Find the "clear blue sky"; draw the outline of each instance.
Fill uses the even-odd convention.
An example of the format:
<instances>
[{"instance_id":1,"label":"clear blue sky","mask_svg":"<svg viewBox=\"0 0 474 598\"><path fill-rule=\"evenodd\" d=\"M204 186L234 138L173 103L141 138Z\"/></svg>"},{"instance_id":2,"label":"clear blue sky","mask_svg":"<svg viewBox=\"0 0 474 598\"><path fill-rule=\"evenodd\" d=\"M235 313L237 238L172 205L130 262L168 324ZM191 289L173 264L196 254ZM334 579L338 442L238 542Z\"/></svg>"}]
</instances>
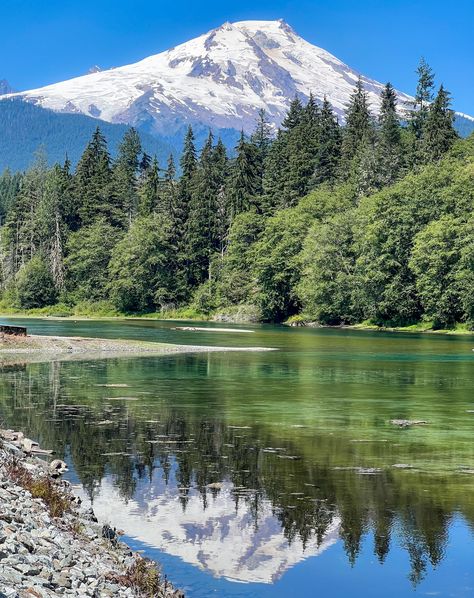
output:
<instances>
[{"instance_id":1,"label":"clear blue sky","mask_svg":"<svg viewBox=\"0 0 474 598\"><path fill-rule=\"evenodd\" d=\"M422 54L436 71L438 83L443 82L453 95L455 109L474 115L474 0L295 0L291 1L273 0L207 1L163 0L0 0L0 78L7 78L16 89L28 89L83 74L95 63L104 68L130 63L183 42L227 21L284 18L298 33L311 42L326 49L356 69L383 82L389 80L401 90L412 93L416 79L414 72L419 58Z\"/></svg>"}]
</instances>

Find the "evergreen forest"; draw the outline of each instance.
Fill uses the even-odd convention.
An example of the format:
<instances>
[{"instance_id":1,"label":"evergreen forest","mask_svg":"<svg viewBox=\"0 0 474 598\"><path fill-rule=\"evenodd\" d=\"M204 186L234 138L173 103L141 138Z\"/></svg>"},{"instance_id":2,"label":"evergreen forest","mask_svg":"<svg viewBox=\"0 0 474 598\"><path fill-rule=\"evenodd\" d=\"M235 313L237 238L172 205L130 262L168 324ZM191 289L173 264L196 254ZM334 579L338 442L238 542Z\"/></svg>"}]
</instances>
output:
<instances>
[{"instance_id":1,"label":"evergreen forest","mask_svg":"<svg viewBox=\"0 0 474 598\"><path fill-rule=\"evenodd\" d=\"M38 152L31 168L23 172L4 172L0 179L0 278L2 311L42 310L52 314L153 314L272 321L316 322L327 325L347 325L365 322L381 326L406 326L429 321L433 328L474 327L474 135L461 141L456 133L450 95L443 86L437 87L430 66L420 61L415 101L408 111L398 105L395 90L388 82L382 93L380 114L372 114L361 79L355 87L341 126L329 102L294 98L280 129L275 133L262 111L250 137L242 133L231 156L222 140L210 134L198 152L192 128L188 128L181 156L162 162L144 152L138 131L129 128L123 136L116 158L111 158L104 135L97 127L74 169L68 159L49 168L46 156Z\"/></svg>"}]
</instances>

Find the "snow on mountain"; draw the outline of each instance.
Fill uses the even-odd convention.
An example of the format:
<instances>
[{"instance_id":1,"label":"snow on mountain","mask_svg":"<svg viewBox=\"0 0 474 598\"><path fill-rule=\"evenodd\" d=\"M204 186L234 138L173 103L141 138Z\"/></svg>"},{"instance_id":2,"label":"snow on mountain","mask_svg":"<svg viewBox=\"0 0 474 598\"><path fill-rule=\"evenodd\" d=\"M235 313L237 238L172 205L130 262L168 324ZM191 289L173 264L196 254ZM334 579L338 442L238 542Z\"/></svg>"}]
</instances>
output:
<instances>
[{"instance_id":1,"label":"snow on mountain","mask_svg":"<svg viewBox=\"0 0 474 598\"><path fill-rule=\"evenodd\" d=\"M125 123L143 127L160 134L172 134L186 123L222 128L252 130L259 109L264 108L274 125L279 125L294 95L307 98L311 91L319 101L326 95L341 119L359 74L329 53L305 41L284 20L274 21L246 21L225 24L190 41L130 65L97 72L41 88L15 94L25 100L59 112L80 113L111 122ZM366 77L362 77L373 111L377 112L382 84ZM404 107L412 99L407 94L398 93L400 107Z\"/></svg>"},{"instance_id":2,"label":"snow on mountain","mask_svg":"<svg viewBox=\"0 0 474 598\"><path fill-rule=\"evenodd\" d=\"M319 556L339 540L340 518L334 517L322 539L312 538L304 544L298 536L290 543L285 535L270 503L266 501L260 502L258 528L255 524L255 515L246 501L241 501L237 509L232 493L232 484L225 483L218 496L210 499L205 509L202 499L196 491L191 491L185 511L179 501L179 489L174 485L165 487L163 481L156 480L150 485L143 483L141 499L124 500L110 478L104 478L101 484L99 493L94 499L93 510L99 518L123 529L125 533L147 545L161 550L218 577L245 583L273 583L296 564L310 557ZM87 497L78 486L73 489L87 502Z\"/></svg>"}]
</instances>

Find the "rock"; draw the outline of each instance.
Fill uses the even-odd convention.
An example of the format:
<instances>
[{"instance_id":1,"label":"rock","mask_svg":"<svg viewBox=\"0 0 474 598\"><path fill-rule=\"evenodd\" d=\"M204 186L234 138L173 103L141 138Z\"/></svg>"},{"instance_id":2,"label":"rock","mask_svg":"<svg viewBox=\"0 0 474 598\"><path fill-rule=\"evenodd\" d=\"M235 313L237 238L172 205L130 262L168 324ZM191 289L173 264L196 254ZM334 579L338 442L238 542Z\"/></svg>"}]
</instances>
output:
<instances>
[{"instance_id":1,"label":"rock","mask_svg":"<svg viewBox=\"0 0 474 598\"><path fill-rule=\"evenodd\" d=\"M35 442L28 438L23 438L21 442L21 445L23 449L26 453L31 453L34 447L40 446Z\"/></svg>"},{"instance_id":2,"label":"rock","mask_svg":"<svg viewBox=\"0 0 474 598\"><path fill-rule=\"evenodd\" d=\"M400 427L408 427L418 425L425 425L429 423L428 421L424 420L417 420L397 419L393 419L389 421L393 425Z\"/></svg>"},{"instance_id":3,"label":"rock","mask_svg":"<svg viewBox=\"0 0 474 598\"><path fill-rule=\"evenodd\" d=\"M9 469L7 465L14 462L16 467L22 467L32 478L43 478L49 472L53 478L56 473L65 470L66 464L58 459L49 464L32 456L38 444L14 431L1 431L0 436L6 435L9 439L0 444L0 598L52 598L60 596L91 597L135 598L137 594L135 590L121 585L128 568L133 567L140 556L118 540L118 532L108 525L99 526L92 510L80 506L80 502L71 492L69 483L52 480L58 492L62 493L69 503L68 511L60 517L52 518L45 503L40 498L35 498L8 477ZM156 595L169 598L183 596L163 579L160 592ZM21 451L13 445L20 438ZM217 488L222 484L217 482L209 486Z\"/></svg>"},{"instance_id":4,"label":"rock","mask_svg":"<svg viewBox=\"0 0 474 598\"><path fill-rule=\"evenodd\" d=\"M117 535L116 531L107 524L105 524L102 528L101 534L103 538L104 538L112 542L116 542L117 540Z\"/></svg>"},{"instance_id":5,"label":"rock","mask_svg":"<svg viewBox=\"0 0 474 598\"><path fill-rule=\"evenodd\" d=\"M67 464L63 461L59 459L55 459L50 463L49 467L51 472L53 476L59 476L64 474L64 473L68 471L68 469Z\"/></svg>"},{"instance_id":6,"label":"rock","mask_svg":"<svg viewBox=\"0 0 474 598\"><path fill-rule=\"evenodd\" d=\"M26 547L29 552L31 553L35 552L36 548L36 547L30 536L29 536L25 533L21 533L17 535L17 539L22 545Z\"/></svg>"}]
</instances>

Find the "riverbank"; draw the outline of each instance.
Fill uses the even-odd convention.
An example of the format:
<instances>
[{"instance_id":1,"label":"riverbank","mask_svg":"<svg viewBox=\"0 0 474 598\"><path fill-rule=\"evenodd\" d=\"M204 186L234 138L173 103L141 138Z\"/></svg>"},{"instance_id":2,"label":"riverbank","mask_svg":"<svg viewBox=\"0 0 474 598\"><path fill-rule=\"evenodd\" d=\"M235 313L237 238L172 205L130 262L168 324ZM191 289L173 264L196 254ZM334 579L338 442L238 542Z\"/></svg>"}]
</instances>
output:
<instances>
[{"instance_id":1,"label":"riverbank","mask_svg":"<svg viewBox=\"0 0 474 598\"><path fill-rule=\"evenodd\" d=\"M422 322L408 326L393 327L383 326L379 326L367 322L363 322L351 325L327 325L321 324L303 316L299 315L290 318L284 322L284 325L292 327L324 328L386 332L414 333L452 335L474 335L474 330L470 330L466 324L457 324L453 328L445 329L434 328L432 322Z\"/></svg>"},{"instance_id":2,"label":"riverbank","mask_svg":"<svg viewBox=\"0 0 474 598\"><path fill-rule=\"evenodd\" d=\"M52 320L74 320L78 321L87 320L107 321L134 320L167 321L200 322L208 322L236 324L256 324L264 322L253 317L248 317L240 312L228 312L218 311L214 313L206 314L187 308L157 313L139 314L123 314L104 311L92 311L88 313L79 311L76 313L55 311L52 307L32 310L1 310L0 318L26 318ZM281 324L292 327L327 328L389 332L420 333L450 335L474 335L474 330L470 330L466 324L458 323L453 328L445 329L434 328L433 322L421 322L408 326L399 327L379 326L367 322L363 322L351 325L326 325L315 322L303 315L299 314L291 317Z\"/></svg>"},{"instance_id":3,"label":"riverbank","mask_svg":"<svg viewBox=\"0 0 474 598\"><path fill-rule=\"evenodd\" d=\"M188 353L243 351L267 351L272 349L260 347L229 347L190 345L179 345L144 341L105 339L101 338L29 335L25 337L5 335L0 340L0 359L5 360L27 357L29 361L48 360L56 358L67 359L101 359L109 357L173 354Z\"/></svg>"},{"instance_id":4,"label":"riverbank","mask_svg":"<svg viewBox=\"0 0 474 598\"><path fill-rule=\"evenodd\" d=\"M118 533L104 522L98 522L92 510L82 507L80 499L72 494L69 483L59 480L59 471L64 470L65 464L57 460L50 463L32 455L32 442L24 438L23 434L10 431L0 431L0 595L10 598L50 598L59 596L133 598L183 598L184 594L172 587L153 562L143 558L120 541Z\"/></svg>"}]
</instances>

